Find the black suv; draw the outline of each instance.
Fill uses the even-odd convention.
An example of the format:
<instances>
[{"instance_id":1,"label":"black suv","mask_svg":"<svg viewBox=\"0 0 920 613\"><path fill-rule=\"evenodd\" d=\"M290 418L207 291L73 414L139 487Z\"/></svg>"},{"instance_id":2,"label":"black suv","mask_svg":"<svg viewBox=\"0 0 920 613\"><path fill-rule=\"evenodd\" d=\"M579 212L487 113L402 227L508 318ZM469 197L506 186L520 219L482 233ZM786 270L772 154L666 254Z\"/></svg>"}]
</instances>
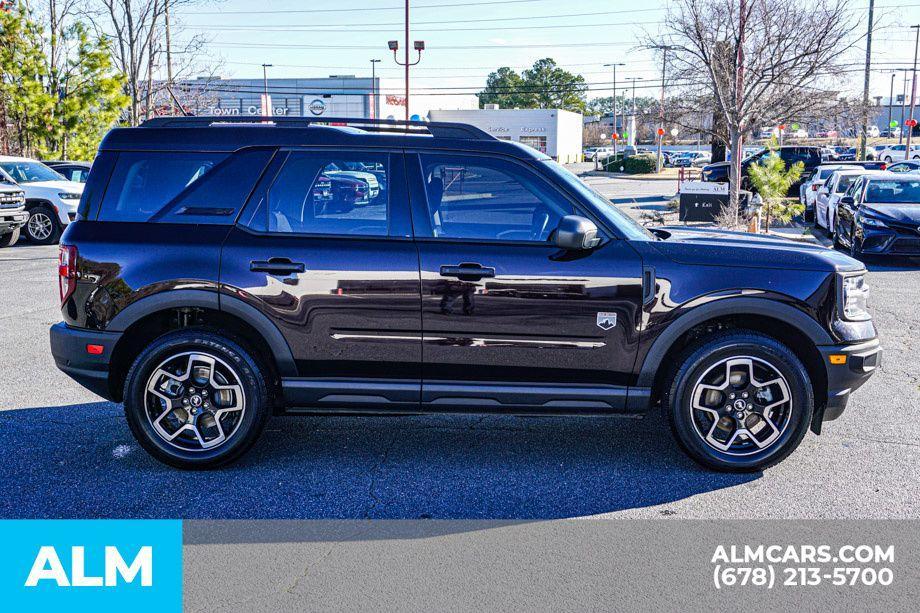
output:
<instances>
[{"instance_id":1,"label":"black suv","mask_svg":"<svg viewBox=\"0 0 920 613\"><path fill-rule=\"evenodd\" d=\"M811 177L817 167L822 164L821 148L812 146L783 146L775 149L765 149L741 161L742 189L751 191L752 187L748 175L748 169L751 164L758 163L770 154L775 153L784 161L787 169L794 164L801 162L804 167L802 174L799 180L789 187L788 196L798 196L800 185ZM706 165L701 172L702 181L719 182L728 182L729 178L731 162L726 161Z\"/></svg>"},{"instance_id":2,"label":"black suv","mask_svg":"<svg viewBox=\"0 0 920 613\"><path fill-rule=\"evenodd\" d=\"M553 160L529 148L460 124L308 119L242 122L216 118L163 118L108 133L91 170L77 219L62 236L59 276L63 321L51 328L51 347L58 367L99 395L124 404L127 420L139 443L156 458L182 468L215 467L238 457L253 444L271 414L412 414L441 412L637 416L660 404L678 441L694 459L714 469L748 471L774 465L794 450L806 433L841 415L851 392L864 383L878 364L879 344L867 307L864 265L839 252L759 235L680 228L645 230Z\"/></svg>"}]
</instances>

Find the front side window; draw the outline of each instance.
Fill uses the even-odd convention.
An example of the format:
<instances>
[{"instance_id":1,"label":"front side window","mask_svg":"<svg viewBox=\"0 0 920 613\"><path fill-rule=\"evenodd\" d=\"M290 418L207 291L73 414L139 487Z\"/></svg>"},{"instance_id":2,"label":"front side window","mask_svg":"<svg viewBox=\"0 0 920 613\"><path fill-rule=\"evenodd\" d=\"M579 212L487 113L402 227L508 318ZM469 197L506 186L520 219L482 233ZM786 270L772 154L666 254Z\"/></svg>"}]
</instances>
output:
<instances>
[{"instance_id":1,"label":"front side window","mask_svg":"<svg viewBox=\"0 0 920 613\"><path fill-rule=\"evenodd\" d=\"M841 175L836 186L835 193L840 194L844 193L853 183L857 179L857 175Z\"/></svg>"},{"instance_id":2,"label":"front side window","mask_svg":"<svg viewBox=\"0 0 920 613\"><path fill-rule=\"evenodd\" d=\"M573 214L573 207L564 197L532 173L512 162L497 158L441 155L423 155L421 159L433 237L487 240L546 242L563 216Z\"/></svg>"},{"instance_id":3,"label":"front side window","mask_svg":"<svg viewBox=\"0 0 920 613\"><path fill-rule=\"evenodd\" d=\"M388 231L389 189L388 155L379 153L343 152L325 153L296 151L291 153L268 191L265 208L268 219L256 220L255 228L266 228L269 232L313 234L386 236Z\"/></svg>"}]
</instances>

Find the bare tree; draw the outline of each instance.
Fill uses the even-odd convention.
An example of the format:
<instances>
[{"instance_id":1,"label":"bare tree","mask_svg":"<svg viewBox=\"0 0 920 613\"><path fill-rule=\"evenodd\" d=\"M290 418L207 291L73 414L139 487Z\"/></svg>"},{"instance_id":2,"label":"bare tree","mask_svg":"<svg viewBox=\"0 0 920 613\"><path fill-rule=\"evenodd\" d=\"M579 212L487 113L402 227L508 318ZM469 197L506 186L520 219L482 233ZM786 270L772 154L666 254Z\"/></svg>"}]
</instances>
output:
<instances>
[{"instance_id":1,"label":"bare tree","mask_svg":"<svg viewBox=\"0 0 920 613\"><path fill-rule=\"evenodd\" d=\"M673 0L663 35L650 40L650 44L668 46L671 78L679 82L690 83L698 92L700 88L708 89L717 112L724 118L732 160L730 214L737 219L740 184L739 176L743 134L758 122L779 121L798 115L810 108L817 99L828 99L830 91L825 88L842 56L855 43L853 33L858 23L848 11L848 0Z\"/></svg>"},{"instance_id":2,"label":"bare tree","mask_svg":"<svg viewBox=\"0 0 920 613\"><path fill-rule=\"evenodd\" d=\"M200 53L206 42L202 35L193 36L178 44L172 39L173 47L168 55L170 63L175 58L180 58L179 65L162 66L161 62L166 54L167 14L172 13L169 26L173 36L177 33L177 23L173 12L176 7L195 3L199 0L94 0L87 5L86 15L99 33L107 36L112 42L114 64L125 76L127 93L131 100L128 120L131 125L137 125L143 116L152 116L158 100L167 98L164 90L171 85L171 80L187 77L199 69ZM156 73L163 68L170 79L157 81Z\"/></svg>"}]
</instances>

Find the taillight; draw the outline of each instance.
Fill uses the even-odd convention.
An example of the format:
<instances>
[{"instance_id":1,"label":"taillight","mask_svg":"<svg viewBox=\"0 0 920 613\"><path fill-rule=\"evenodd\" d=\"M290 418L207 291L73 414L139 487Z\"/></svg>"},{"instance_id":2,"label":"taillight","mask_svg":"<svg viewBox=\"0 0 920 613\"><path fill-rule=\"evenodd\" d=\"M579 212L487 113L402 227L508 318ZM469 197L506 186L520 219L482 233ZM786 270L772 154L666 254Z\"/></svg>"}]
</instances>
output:
<instances>
[{"instance_id":1,"label":"taillight","mask_svg":"<svg viewBox=\"0 0 920 613\"><path fill-rule=\"evenodd\" d=\"M886 163L882 163L880 169L881 170L887 170L887 165Z\"/></svg>"},{"instance_id":2,"label":"taillight","mask_svg":"<svg viewBox=\"0 0 920 613\"><path fill-rule=\"evenodd\" d=\"M812 187L813 191L818 191L819 188L818 184L813 184Z\"/></svg>"},{"instance_id":3,"label":"taillight","mask_svg":"<svg viewBox=\"0 0 920 613\"><path fill-rule=\"evenodd\" d=\"M76 286L77 272L76 266L78 253L77 248L71 245L60 245L59 252L59 287L61 304L63 305L73 292Z\"/></svg>"}]
</instances>

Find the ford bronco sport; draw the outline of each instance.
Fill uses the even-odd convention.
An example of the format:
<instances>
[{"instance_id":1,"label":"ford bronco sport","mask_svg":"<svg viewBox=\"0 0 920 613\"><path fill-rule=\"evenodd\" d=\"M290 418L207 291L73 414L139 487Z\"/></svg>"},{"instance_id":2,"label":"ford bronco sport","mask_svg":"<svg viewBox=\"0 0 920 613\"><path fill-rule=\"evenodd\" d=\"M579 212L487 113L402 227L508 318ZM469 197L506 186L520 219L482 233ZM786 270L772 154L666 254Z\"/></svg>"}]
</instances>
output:
<instances>
[{"instance_id":1,"label":"ford bronco sport","mask_svg":"<svg viewBox=\"0 0 920 613\"><path fill-rule=\"evenodd\" d=\"M151 119L138 128L115 129L106 136L90 173L76 221L67 228L60 247L59 285L63 321L51 327L51 348L59 368L107 400L123 402L128 423L141 446L161 461L182 468L212 468L237 458L253 444L270 415L315 413L395 415L448 412L574 415L639 415L661 405L677 441L693 459L716 470L751 471L774 465L793 451L807 433L840 416L852 392L867 380L879 362L879 343L867 306L866 271L861 263L838 252L766 236L690 228L644 229L546 155L462 124L362 120L260 119L245 121L191 117Z\"/></svg>"}]
</instances>

